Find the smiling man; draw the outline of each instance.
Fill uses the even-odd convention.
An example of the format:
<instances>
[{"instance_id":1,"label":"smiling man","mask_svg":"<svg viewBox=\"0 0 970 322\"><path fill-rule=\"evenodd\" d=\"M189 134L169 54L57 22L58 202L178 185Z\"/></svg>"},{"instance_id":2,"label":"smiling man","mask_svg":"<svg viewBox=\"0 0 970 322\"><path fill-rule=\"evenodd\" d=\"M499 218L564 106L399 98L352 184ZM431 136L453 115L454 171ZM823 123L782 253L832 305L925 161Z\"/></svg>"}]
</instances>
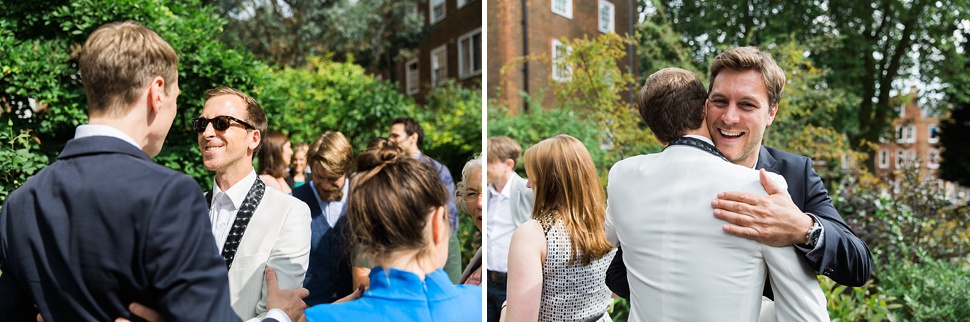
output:
<instances>
[{"instance_id":1,"label":"smiling man","mask_svg":"<svg viewBox=\"0 0 970 322\"><path fill-rule=\"evenodd\" d=\"M780 174L788 181L787 192L769 184L764 186L769 196L763 196L731 191L720 193L712 203L714 217L727 221L721 229L730 234L751 239L773 246L793 246L798 254L818 273L829 277L838 283L849 286L861 286L868 280L873 263L868 247L849 228L833 205L820 178L813 168L811 159L762 145L764 132L772 123L777 113L786 81L785 74L769 54L753 47L740 47L723 52L714 59L710 68L710 94L706 104L707 115L706 122L715 146L732 163ZM607 283L614 292L623 297L629 296L626 270L622 260L614 259L607 277ZM771 289L766 287L765 295L772 298ZM622 258L621 252L615 258Z\"/></svg>"},{"instance_id":2,"label":"smiling man","mask_svg":"<svg viewBox=\"0 0 970 322\"><path fill-rule=\"evenodd\" d=\"M228 270L231 305L238 315L245 320L266 317L266 282L263 272L267 266L277 270L280 288L298 288L302 286L308 264L310 245L310 211L306 204L275 189L269 189L259 180L253 167L253 156L260 147L262 133L266 131L267 123L265 112L253 98L235 89L221 87L205 91L206 101L201 116L192 122L193 128L198 134L198 141L205 167L215 173L212 190L206 194L212 231Z\"/></svg>"}]
</instances>

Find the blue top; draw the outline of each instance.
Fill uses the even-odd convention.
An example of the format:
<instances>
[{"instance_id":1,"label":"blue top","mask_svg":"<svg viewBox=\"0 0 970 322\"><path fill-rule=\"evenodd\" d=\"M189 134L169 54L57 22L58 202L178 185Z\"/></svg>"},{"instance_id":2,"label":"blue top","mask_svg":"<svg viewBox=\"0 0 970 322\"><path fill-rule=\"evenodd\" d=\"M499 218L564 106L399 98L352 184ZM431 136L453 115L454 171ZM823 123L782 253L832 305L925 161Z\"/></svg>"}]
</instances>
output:
<instances>
[{"instance_id":1,"label":"blue top","mask_svg":"<svg viewBox=\"0 0 970 322\"><path fill-rule=\"evenodd\" d=\"M305 311L307 321L337 321L351 319L362 321L376 320L381 321L482 321L482 288L472 285L454 285L442 268L427 275L424 281L414 273L391 268L387 270L379 266L373 268L370 273L370 286L360 299L345 303L325 304L313 306Z\"/></svg>"}]
</instances>

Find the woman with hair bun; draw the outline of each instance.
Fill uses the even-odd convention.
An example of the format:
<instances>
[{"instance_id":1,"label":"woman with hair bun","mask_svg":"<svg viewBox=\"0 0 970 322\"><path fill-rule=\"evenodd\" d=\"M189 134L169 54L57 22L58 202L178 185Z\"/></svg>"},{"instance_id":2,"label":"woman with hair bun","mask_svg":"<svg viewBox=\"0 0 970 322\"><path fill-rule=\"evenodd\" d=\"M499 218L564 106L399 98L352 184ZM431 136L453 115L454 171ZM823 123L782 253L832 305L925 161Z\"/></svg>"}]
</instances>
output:
<instances>
[{"instance_id":1,"label":"woman with hair bun","mask_svg":"<svg viewBox=\"0 0 970 322\"><path fill-rule=\"evenodd\" d=\"M478 286L454 285L442 268L447 260L450 229L447 215L448 191L437 179L436 172L421 161L407 156L397 146L386 146L365 151L357 159L357 175L351 180L346 214L355 243L374 266L370 273L370 286L361 298L351 302L319 305L306 309L307 321L336 321L348 319L391 321L481 321L482 291Z\"/></svg>"}]
</instances>

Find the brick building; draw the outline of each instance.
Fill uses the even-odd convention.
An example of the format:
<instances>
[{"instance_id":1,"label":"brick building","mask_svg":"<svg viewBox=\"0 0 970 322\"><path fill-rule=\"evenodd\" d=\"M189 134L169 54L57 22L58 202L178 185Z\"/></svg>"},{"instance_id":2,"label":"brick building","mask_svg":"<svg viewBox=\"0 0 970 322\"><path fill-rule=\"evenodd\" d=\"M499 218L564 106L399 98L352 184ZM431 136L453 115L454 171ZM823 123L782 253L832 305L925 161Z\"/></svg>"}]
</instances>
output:
<instances>
[{"instance_id":1,"label":"brick building","mask_svg":"<svg viewBox=\"0 0 970 322\"><path fill-rule=\"evenodd\" d=\"M918 98L917 91L914 86L900 107L899 117L891 123L895 129L895 138L891 140L882 140L876 153L876 176L888 180L895 180L893 172L901 167L914 165L919 166L921 175L930 178L936 178L940 160L939 133L939 118L931 116L925 116L917 103ZM954 183L936 179L940 187L944 189L948 199L955 201L967 201L970 196L970 189L959 186Z\"/></svg>"},{"instance_id":2,"label":"brick building","mask_svg":"<svg viewBox=\"0 0 970 322\"><path fill-rule=\"evenodd\" d=\"M395 64L394 81L400 84L402 93L414 96L419 103L423 103L425 95L435 86L442 84L449 79L453 79L463 86L471 88L480 88L483 63L482 38L482 16L483 4L481 0L428 0L419 4L419 10L425 15L425 23L431 27L431 33L423 38L419 44L417 57L408 61Z\"/></svg>"},{"instance_id":3,"label":"brick building","mask_svg":"<svg viewBox=\"0 0 970 322\"><path fill-rule=\"evenodd\" d=\"M528 108L518 93L525 92L535 95L544 91L543 104L547 106L552 102L552 93L548 90L550 81L561 75L553 66L556 56L554 48L561 47L560 38L574 39L586 36L592 39L603 33L614 32L623 35L632 34L635 23L636 1L629 0L488 0L487 24L488 36L487 97L499 99L514 112ZM507 64L529 55L548 57L551 61L542 62L528 61L510 68L504 76L499 72ZM632 45L626 57L619 63L622 70L635 65Z\"/></svg>"}]
</instances>

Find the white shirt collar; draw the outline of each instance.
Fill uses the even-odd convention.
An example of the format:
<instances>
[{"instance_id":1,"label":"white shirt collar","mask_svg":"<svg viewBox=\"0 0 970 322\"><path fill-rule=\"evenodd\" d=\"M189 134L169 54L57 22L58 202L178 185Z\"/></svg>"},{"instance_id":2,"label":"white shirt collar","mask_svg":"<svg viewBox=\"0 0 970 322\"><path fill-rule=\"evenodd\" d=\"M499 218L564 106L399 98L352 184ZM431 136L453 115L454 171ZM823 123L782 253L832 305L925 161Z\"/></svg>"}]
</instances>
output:
<instances>
[{"instance_id":1,"label":"white shirt collar","mask_svg":"<svg viewBox=\"0 0 970 322\"><path fill-rule=\"evenodd\" d=\"M115 137L131 144L140 150L143 148L137 144L134 139L129 136L129 135L118 129L107 125L95 124L83 124L85 125L80 125L76 128L75 139L94 136L102 136Z\"/></svg>"},{"instance_id":2,"label":"white shirt collar","mask_svg":"<svg viewBox=\"0 0 970 322\"><path fill-rule=\"evenodd\" d=\"M240 208L248 193L258 177L254 169L248 175L224 192L230 200L237 210ZM223 192L215 181L214 177L212 190L213 200L221 192Z\"/></svg>"},{"instance_id":3,"label":"white shirt collar","mask_svg":"<svg viewBox=\"0 0 970 322\"><path fill-rule=\"evenodd\" d=\"M504 187L503 187L501 193L495 189L493 184L488 185L489 192L493 195L501 195L506 198L511 198L511 183L513 182L513 178L521 178L513 171L510 176Z\"/></svg>"}]
</instances>

